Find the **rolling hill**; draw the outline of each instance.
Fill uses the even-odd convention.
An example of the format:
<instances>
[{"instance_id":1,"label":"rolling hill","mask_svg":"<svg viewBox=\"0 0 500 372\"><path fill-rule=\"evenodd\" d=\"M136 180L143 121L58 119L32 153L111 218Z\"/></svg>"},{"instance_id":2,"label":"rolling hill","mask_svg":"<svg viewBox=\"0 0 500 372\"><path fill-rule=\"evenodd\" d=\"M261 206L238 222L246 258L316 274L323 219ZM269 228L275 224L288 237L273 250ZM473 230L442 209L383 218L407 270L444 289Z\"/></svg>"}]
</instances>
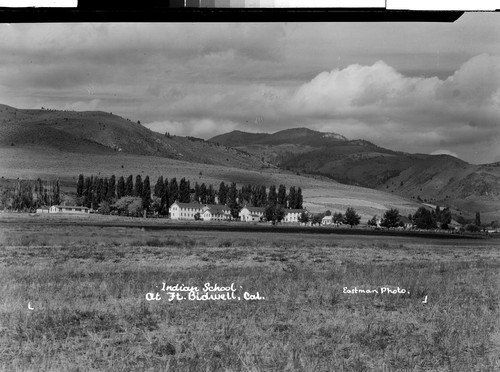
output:
<instances>
[{"instance_id":1,"label":"rolling hill","mask_svg":"<svg viewBox=\"0 0 500 372\"><path fill-rule=\"evenodd\" d=\"M87 112L44 110L28 110L18 109L4 105L0 105L0 146L5 147L38 148L41 153L51 150L74 153L110 155L117 152L145 156L153 156L216 165L229 165L237 167L246 167L250 169L258 169L264 165L260 159L247 153L229 147L208 142L198 138L173 136L168 137L152 131L139 124L110 113L100 112Z\"/></svg>"},{"instance_id":2,"label":"rolling hill","mask_svg":"<svg viewBox=\"0 0 500 372\"><path fill-rule=\"evenodd\" d=\"M252 154L279 167L301 173L322 175L343 183L371 188L392 193L421 202L426 202L449 207L468 219L477 211L491 219L500 219L500 164L474 165L447 155L412 154L385 149L364 140L349 140L338 134L324 133L302 128L283 130L273 134L260 133L257 135L238 131L214 137L208 141L229 145L234 138L235 148Z\"/></svg>"}]
</instances>

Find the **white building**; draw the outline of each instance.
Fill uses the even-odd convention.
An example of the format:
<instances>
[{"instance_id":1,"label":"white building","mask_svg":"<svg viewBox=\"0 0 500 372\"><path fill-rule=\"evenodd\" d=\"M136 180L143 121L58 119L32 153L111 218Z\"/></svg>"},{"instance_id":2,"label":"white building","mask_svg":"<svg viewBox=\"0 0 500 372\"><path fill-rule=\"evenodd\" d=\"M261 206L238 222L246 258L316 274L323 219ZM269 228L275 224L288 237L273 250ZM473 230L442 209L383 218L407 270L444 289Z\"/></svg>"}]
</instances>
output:
<instances>
[{"instance_id":1,"label":"white building","mask_svg":"<svg viewBox=\"0 0 500 372\"><path fill-rule=\"evenodd\" d=\"M231 212L230 208L226 205L205 205L202 210L201 217L204 221L210 221L217 220L215 221L230 220L231 218Z\"/></svg>"},{"instance_id":2,"label":"white building","mask_svg":"<svg viewBox=\"0 0 500 372\"><path fill-rule=\"evenodd\" d=\"M55 205L50 207L49 212L50 213L54 213L75 214L87 214L89 213L89 209L88 207L80 206L67 206Z\"/></svg>"},{"instance_id":3,"label":"white building","mask_svg":"<svg viewBox=\"0 0 500 372\"><path fill-rule=\"evenodd\" d=\"M300 217L303 212L305 212L305 209L285 209L285 215L283 221L286 222L292 223L295 222L300 222Z\"/></svg>"},{"instance_id":4,"label":"white building","mask_svg":"<svg viewBox=\"0 0 500 372\"><path fill-rule=\"evenodd\" d=\"M241 221L247 222L256 221L260 221L264 218L265 208L263 207L250 207L244 206L246 207L243 207L239 214Z\"/></svg>"},{"instance_id":5,"label":"white building","mask_svg":"<svg viewBox=\"0 0 500 372\"><path fill-rule=\"evenodd\" d=\"M322 225L329 225L333 224L333 216L331 215L329 216L324 216L322 219Z\"/></svg>"},{"instance_id":6,"label":"white building","mask_svg":"<svg viewBox=\"0 0 500 372\"><path fill-rule=\"evenodd\" d=\"M178 220L194 220L197 213L202 214L203 212L203 205L199 203L181 203L176 201L169 207L170 218Z\"/></svg>"}]
</instances>

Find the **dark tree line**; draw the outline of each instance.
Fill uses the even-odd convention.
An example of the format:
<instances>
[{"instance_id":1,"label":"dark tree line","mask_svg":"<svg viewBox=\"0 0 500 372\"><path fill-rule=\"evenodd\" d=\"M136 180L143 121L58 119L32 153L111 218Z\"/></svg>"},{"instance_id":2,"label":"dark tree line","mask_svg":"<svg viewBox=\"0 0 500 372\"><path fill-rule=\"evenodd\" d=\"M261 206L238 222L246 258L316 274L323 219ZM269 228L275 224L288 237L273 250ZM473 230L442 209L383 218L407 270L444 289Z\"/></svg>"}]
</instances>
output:
<instances>
[{"instance_id":1,"label":"dark tree line","mask_svg":"<svg viewBox=\"0 0 500 372\"><path fill-rule=\"evenodd\" d=\"M121 176L117 181L113 174L109 179L96 176L85 177L80 173L76 186L77 204L96 209L100 208L104 213L112 210L125 211L134 214L140 214L138 202L135 202L133 198L141 198L142 211L153 212L162 215L167 215L169 207L175 200L182 203L198 202L202 204L216 204L227 205L231 210L232 217L237 218L241 209L244 205L259 207L275 206L279 205L281 208L302 209L303 198L301 187L290 187L288 193L284 185L279 185L278 189L272 184L268 191L264 185L245 185L238 189L235 181L230 184L220 183L218 189L209 184L195 182L195 187L191 187L190 181L183 178L178 182L176 178L168 179L160 175L153 188L148 175L143 180L141 175L132 175L125 178Z\"/></svg>"},{"instance_id":2,"label":"dark tree line","mask_svg":"<svg viewBox=\"0 0 500 372\"><path fill-rule=\"evenodd\" d=\"M448 229L452 219L451 212L448 208L441 209L438 205L435 210L430 210L424 207L420 207L413 215L408 215L408 218L417 229L435 229L437 228ZM386 211L381 220L380 225L388 228L392 228L400 226L404 226L404 224L401 220L401 216L398 209L394 208ZM374 227L377 223L377 216L375 216L370 220L368 221L368 225L373 225Z\"/></svg>"},{"instance_id":3,"label":"dark tree line","mask_svg":"<svg viewBox=\"0 0 500 372\"><path fill-rule=\"evenodd\" d=\"M31 211L44 206L57 205L61 203L61 198L60 183L58 179L54 182L48 181L44 183L39 177L36 181L24 180L18 180L13 189L4 189L0 198L0 203L3 208L19 211Z\"/></svg>"}]
</instances>

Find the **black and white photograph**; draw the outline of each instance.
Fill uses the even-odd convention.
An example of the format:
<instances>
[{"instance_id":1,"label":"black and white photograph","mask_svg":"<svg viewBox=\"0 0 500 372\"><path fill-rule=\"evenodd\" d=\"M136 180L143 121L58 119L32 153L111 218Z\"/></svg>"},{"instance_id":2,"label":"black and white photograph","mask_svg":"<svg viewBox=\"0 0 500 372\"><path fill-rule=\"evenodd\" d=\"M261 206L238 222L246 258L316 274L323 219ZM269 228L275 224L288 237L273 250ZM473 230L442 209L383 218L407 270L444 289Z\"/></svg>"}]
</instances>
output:
<instances>
[{"instance_id":1,"label":"black and white photograph","mask_svg":"<svg viewBox=\"0 0 500 372\"><path fill-rule=\"evenodd\" d=\"M259 22L0 22L0 371L500 371L500 14L496 12L465 12L453 20L343 21Z\"/></svg>"}]
</instances>

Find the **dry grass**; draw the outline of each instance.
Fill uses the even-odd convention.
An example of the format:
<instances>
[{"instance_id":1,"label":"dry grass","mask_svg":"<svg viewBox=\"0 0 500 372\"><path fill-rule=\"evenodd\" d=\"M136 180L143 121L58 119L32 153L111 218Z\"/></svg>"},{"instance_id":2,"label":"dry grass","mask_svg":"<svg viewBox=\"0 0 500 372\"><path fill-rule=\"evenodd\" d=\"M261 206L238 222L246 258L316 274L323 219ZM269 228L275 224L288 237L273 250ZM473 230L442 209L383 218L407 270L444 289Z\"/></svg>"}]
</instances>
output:
<instances>
[{"instance_id":1,"label":"dry grass","mask_svg":"<svg viewBox=\"0 0 500 372\"><path fill-rule=\"evenodd\" d=\"M266 234L171 231L146 231L136 228L94 228L74 226L68 229L41 223L30 225L0 225L0 358L4 370L86 370L257 371L406 370L417 371L494 371L500 368L498 349L500 274L500 252L495 241L437 241L404 238ZM234 282L243 291L258 292L267 298L263 301L149 302L145 300L146 293L155 291L162 283L201 286L207 282L228 285ZM392 286L408 289L409 295L343 294L343 287L376 288ZM421 304L424 295L428 295L428 305ZM28 311L28 301L36 309Z\"/></svg>"}]
</instances>

